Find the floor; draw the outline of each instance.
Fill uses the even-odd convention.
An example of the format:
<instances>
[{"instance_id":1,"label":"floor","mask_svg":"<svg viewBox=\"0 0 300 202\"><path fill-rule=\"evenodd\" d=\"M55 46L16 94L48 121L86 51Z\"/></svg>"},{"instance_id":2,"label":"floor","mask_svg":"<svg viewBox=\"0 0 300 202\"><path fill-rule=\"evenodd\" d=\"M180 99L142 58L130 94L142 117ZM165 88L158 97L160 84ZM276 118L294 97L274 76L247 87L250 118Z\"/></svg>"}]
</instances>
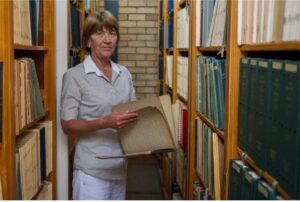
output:
<instances>
[{"instance_id":1,"label":"floor","mask_svg":"<svg viewBox=\"0 0 300 202\"><path fill-rule=\"evenodd\" d=\"M137 157L129 159L128 166L127 187L127 191L126 200L163 200L163 196L161 186L158 167L155 157L149 156L144 156L142 157Z\"/></svg>"}]
</instances>

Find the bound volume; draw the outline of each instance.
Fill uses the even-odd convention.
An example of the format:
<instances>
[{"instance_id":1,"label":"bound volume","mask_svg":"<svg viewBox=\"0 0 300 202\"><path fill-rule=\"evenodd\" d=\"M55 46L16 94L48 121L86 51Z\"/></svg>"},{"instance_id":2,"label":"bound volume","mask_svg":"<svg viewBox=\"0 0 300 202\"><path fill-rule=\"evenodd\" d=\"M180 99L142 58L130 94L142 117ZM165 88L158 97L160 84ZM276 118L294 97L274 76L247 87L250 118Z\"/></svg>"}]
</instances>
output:
<instances>
[{"instance_id":1,"label":"bound volume","mask_svg":"<svg viewBox=\"0 0 300 202\"><path fill-rule=\"evenodd\" d=\"M139 115L137 120L119 131L119 135L124 154L120 156L102 156L96 157L101 159L106 158L123 158L136 156L141 155L146 155L155 153L166 152L174 151L176 147L174 141L174 124L172 112L172 107L170 97L167 95L157 97L151 97L144 99L123 104L118 105L113 107L112 111L136 111Z\"/></svg>"}]
</instances>

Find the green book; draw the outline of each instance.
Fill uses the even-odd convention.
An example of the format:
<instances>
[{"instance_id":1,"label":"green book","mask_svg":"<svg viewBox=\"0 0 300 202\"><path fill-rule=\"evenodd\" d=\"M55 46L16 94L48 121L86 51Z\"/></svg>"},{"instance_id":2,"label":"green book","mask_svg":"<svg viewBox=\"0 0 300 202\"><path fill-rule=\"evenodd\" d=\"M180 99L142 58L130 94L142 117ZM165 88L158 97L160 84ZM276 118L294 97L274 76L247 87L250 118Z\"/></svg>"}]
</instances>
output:
<instances>
[{"instance_id":1,"label":"green book","mask_svg":"<svg viewBox=\"0 0 300 202\"><path fill-rule=\"evenodd\" d=\"M43 102L40 88L39 83L35 66L34 60L30 58L29 58L31 74L32 90L32 99L33 103L34 119L38 118L44 115L45 114L43 106Z\"/></svg>"},{"instance_id":2,"label":"green book","mask_svg":"<svg viewBox=\"0 0 300 202\"><path fill-rule=\"evenodd\" d=\"M283 69L284 62L277 60L273 60L271 63L271 82L270 87L271 91L270 96L270 116L269 114L270 120L269 131L267 139L271 140L268 145L267 149L266 168L267 172L277 179L277 176L279 176L280 170L278 163L280 159L279 158L279 150L281 146L281 130L280 123L281 105L280 94L282 83L281 76Z\"/></svg>"},{"instance_id":3,"label":"green book","mask_svg":"<svg viewBox=\"0 0 300 202\"><path fill-rule=\"evenodd\" d=\"M249 167L243 163L243 161L236 159L231 159L230 162L230 168L229 175L230 173L229 180L229 195L228 199L231 200L241 200L242 198L242 197L243 177L245 172L249 169Z\"/></svg>"},{"instance_id":4,"label":"green book","mask_svg":"<svg viewBox=\"0 0 300 202\"><path fill-rule=\"evenodd\" d=\"M269 94L270 92L271 72L270 61L266 59L257 59L257 63L256 86L256 96L254 97L255 101L255 115L253 138L254 139L252 147L252 151L250 154L252 158L255 162L261 169L265 170L266 164L265 166L266 160L266 146L268 143L267 139L266 139L268 131L267 125L268 127L268 115L270 103L270 98Z\"/></svg>"},{"instance_id":5,"label":"green book","mask_svg":"<svg viewBox=\"0 0 300 202\"><path fill-rule=\"evenodd\" d=\"M256 146L255 137L255 132L256 113L255 115L256 108L256 104L257 88L257 66L258 60L255 58L249 58L250 62L249 68L250 70L249 75L250 79L249 88L249 99L248 128L246 153L252 158L256 155L256 149L255 151Z\"/></svg>"},{"instance_id":6,"label":"green book","mask_svg":"<svg viewBox=\"0 0 300 202\"><path fill-rule=\"evenodd\" d=\"M256 187L255 192L255 200L269 200L273 198L276 194L275 190L264 181L262 180L258 180L255 189Z\"/></svg>"},{"instance_id":7,"label":"green book","mask_svg":"<svg viewBox=\"0 0 300 202\"><path fill-rule=\"evenodd\" d=\"M241 58L240 60L240 64L239 85L239 91L238 112L238 147L244 151L247 151L247 148L246 148L248 128L247 129L248 123L248 113L249 109L248 109L249 89L249 59L247 58Z\"/></svg>"},{"instance_id":8,"label":"green book","mask_svg":"<svg viewBox=\"0 0 300 202\"><path fill-rule=\"evenodd\" d=\"M254 200L255 198L255 193L257 181L258 181L260 177L254 171L250 170L249 170L245 172L243 176L243 181L242 196L241 198L244 200Z\"/></svg>"},{"instance_id":9,"label":"green book","mask_svg":"<svg viewBox=\"0 0 300 202\"><path fill-rule=\"evenodd\" d=\"M300 98L300 83L299 78L300 70L298 61L290 61L272 60L272 67L271 91L270 112L270 128L267 139L273 141L267 141L268 146L267 149L266 169L279 183L283 188L293 199L300 199L299 192L300 180L299 171L300 167L299 158L300 134L299 130L300 114L299 106Z\"/></svg>"},{"instance_id":10,"label":"green book","mask_svg":"<svg viewBox=\"0 0 300 202\"><path fill-rule=\"evenodd\" d=\"M300 87L300 82L299 78L300 70L300 61L285 61L283 71L281 77L282 81L281 96L280 95L281 103L281 112L279 117L281 126L281 134L279 152L279 162L280 172L278 177L276 177L282 187L295 199L299 199L299 182L296 176L300 175L299 174L299 154L300 148L299 125L300 121L299 117Z\"/></svg>"}]
</instances>

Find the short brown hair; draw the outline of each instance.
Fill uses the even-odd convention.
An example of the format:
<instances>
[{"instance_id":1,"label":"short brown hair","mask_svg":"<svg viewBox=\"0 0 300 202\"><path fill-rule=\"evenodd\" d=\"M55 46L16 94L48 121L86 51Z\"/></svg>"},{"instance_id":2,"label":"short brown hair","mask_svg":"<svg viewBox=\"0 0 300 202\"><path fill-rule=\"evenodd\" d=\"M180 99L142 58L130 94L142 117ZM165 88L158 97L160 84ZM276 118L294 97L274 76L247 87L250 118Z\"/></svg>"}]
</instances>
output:
<instances>
[{"instance_id":1,"label":"short brown hair","mask_svg":"<svg viewBox=\"0 0 300 202\"><path fill-rule=\"evenodd\" d=\"M90 53L90 48L87 46L90 36L95 33L99 30L101 30L105 28L109 30L115 30L117 33L117 38L119 42L119 27L117 19L116 19L109 11L105 10L99 12L95 12L89 15L86 19L84 23L82 37L82 45L83 49L89 53Z\"/></svg>"}]
</instances>

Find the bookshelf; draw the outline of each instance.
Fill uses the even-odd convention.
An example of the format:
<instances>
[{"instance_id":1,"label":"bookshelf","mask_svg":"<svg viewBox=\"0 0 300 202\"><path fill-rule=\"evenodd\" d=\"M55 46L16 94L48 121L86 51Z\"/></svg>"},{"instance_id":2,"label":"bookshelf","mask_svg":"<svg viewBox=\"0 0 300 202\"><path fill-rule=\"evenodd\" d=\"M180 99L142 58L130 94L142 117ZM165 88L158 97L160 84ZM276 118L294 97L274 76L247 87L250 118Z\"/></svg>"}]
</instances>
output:
<instances>
[{"instance_id":1,"label":"bookshelf","mask_svg":"<svg viewBox=\"0 0 300 202\"><path fill-rule=\"evenodd\" d=\"M41 1L40 19L41 23L39 35L41 39L37 46L31 45L14 44L13 1L0 1L0 24L1 30L7 30L0 34L0 60L3 61L3 74L2 78L3 90L2 99L3 97L2 115L3 119L2 126L3 137L0 146L0 161L3 162L0 167L0 173L2 181L3 198L7 200L16 200L17 194L16 188L17 184L16 167L16 143L23 130L32 126L42 120L52 120L52 155L53 159L52 166L52 170L46 178L52 185L52 198L56 200L56 113L55 70L54 45L55 41L54 34L54 2L50 1ZM45 113L43 116L33 120L18 132L15 126L16 122L15 118L14 93L14 86L13 75L15 66L14 59L18 57L28 57L33 58L35 65L42 97L43 105ZM41 184L37 192L31 199L36 198L44 185ZM16 136L17 132L20 135Z\"/></svg>"},{"instance_id":2,"label":"bookshelf","mask_svg":"<svg viewBox=\"0 0 300 202\"><path fill-rule=\"evenodd\" d=\"M160 1L160 9L162 13L159 23L163 28L163 34L159 36L163 39L160 42L160 53L163 57L163 77L159 84L163 86L162 92L165 94L170 94L171 96L172 103L176 103L178 99L188 109L188 104L187 93L182 88L182 81L179 85L177 75L178 71L183 71L184 68L188 68L184 64L179 67L179 57L186 57L190 54L190 50L188 47L178 46L177 42L178 34L176 30L178 29L178 13L184 9L187 10L187 6L186 1ZM186 191L187 179L187 173L184 171L187 170L187 163L186 158L188 154L181 150L179 157L174 153L167 155L162 155L161 159L162 186L164 197L169 200L175 197L176 199L187 198L180 192L179 195L173 196L173 191L179 189ZM168 67L172 67L172 73L168 72L169 71ZM178 178L180 175L180 183ZM177 181L177 185L173 183ZM172 63L171 66L167 63Z\"/></svg>"},{"instance_id":3,"label":"bookshelf","mask_svg":"<svg viewBox=\"0 0 300 202\"><path fill-rule=\"evenodd\" d=\"M178 99L182 101L187 105L189 113L188 124L188 149L186 154L187 160L187 168L184 199L194 199L194 185L195 181L200 181L201 186L205 188L210 188L206 183L206 179L201 175L197 171L195 158L197 150L197 124L196 120L200 119L218 138L224 147L224 151L220 153L224 163L219 168L220 172L221 186L217 194L214 189L212 192L208 191L207 199L229 199L230 179L230 160L237 158L241 159L254 171L260 174L260 178L272 187L272 185L277 194L284 199L291 199L296 198L291 196L280 184L273 186L277 183L277 179L261 167L259 167L257 162L248 154L247 158L244 158L245 152L239 146L238 140L239 134L239 96L240 62L241 58L248 57L263 58L269 61L275 60L283 60L300 61L300 44L299 39L287 41L277 40L273 40L269 42L245 43L240 43L238 34L239 30L239 8L238 1L227 1L226 13L226 42L218 45L197 44L197 32L196 28L197 16L197 1L174 1L174 10L172 14L174 21L174 44L171 52L165 46L161 51L164 57L164 76L167 74L166 69L166 56L172 54L173 56L173 80L172 87L165 84L163 90L164 94L171 93L173 103ZM196 60L199 56L210 57L215 57L219 59L226 59L226 79L224 100L224 126L221 130L212 118L205 113L197 111L197 78L196 74L197 70ZM177 93L178 80L177 75L178 68L177 59L178 54L188 56L189 60L189 68L188 99L185 99ZM177 16L179 11L184 8L188 8L190 28L189 26L190 38L188 48L177 48ZM163 14L163 20L165 25L170 14L167 12L168 2L164 1L162 10ZM176 162L175 157L167 159L170 161ZM167 172L166 167L162 167L163 173ZM243 20L250 18L248 13ZM167 40L165 32L163 41ZM204 32L201 26L201 37ZM173 180L176 181L176 175L173 175ZM172 196L169 192L167 200ZM200 23L203 26L203 18ZM296 161L298 154L295 154Z\"/></svg>"}]
</instances>

